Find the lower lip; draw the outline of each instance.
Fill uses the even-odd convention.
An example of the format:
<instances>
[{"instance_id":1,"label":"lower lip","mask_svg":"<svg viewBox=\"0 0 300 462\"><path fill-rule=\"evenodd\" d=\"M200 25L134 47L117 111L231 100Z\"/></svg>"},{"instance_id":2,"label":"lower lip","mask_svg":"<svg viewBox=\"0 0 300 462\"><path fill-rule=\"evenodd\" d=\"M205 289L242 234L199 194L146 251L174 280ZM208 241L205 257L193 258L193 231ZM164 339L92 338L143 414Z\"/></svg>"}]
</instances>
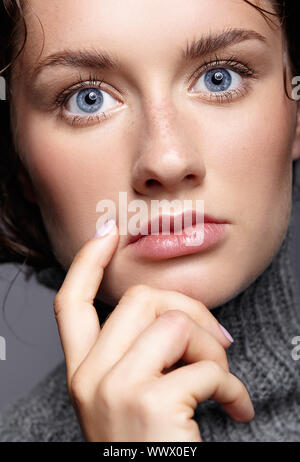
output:
<instances>
[{"instance_id":1,"label":"lower lip","mask_svg":"<svg viewBox=\"0 0 300 462\"><path fill-rule=\"evenodd\" d=\"M136 241L127 246L138 256L154 260L159 260L177 257L201 252L217 244L224 236L228 227L228 223L204 223L204 234L200 233L199 225L195 226L183 231L181 235L171 234L165 235L161 234L153 235L149 234L142 237Z\"/></svg>"}]
</instances>

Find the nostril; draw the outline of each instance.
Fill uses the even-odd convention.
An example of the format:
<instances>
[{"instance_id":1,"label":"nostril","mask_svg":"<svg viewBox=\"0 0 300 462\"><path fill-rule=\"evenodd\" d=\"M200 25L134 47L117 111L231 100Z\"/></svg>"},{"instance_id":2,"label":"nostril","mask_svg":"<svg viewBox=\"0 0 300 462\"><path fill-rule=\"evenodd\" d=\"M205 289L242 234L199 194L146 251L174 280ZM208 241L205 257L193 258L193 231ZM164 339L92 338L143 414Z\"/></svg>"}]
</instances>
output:
<instances>
[{"instance_id":1,"label":"nostril","mask_svg":"<svg viewBox=\"0 0 300 462\"><path fill-rule=\"evenodd\" d=\"M194 175L192 174L190 174L185 177L187 181L188 180L193 180L194 179Z\"/></svg>"},{"instance_id":2,"label":"nostril","mask_svg":"<svg viewBox=\"0 0 300 462\"><path fill-rule=\"evenodd\" d=\"M191 174L188 174L184 179L185 182L188 183L192 183L190 182L195 181L195 177L196 179L195 175Z\"/></svg>"},{"instance_id":3,"label":"nostril","mask_svg":"<svg viewBox=\"0 0 300 462\"><path fill-rule=\"evenodd\" d=\"M156 180L154 179L148 179L146 182L146 186L148 187L152 187L151 186L159 184L160 183Z\"/></svg>"}]
</instances>

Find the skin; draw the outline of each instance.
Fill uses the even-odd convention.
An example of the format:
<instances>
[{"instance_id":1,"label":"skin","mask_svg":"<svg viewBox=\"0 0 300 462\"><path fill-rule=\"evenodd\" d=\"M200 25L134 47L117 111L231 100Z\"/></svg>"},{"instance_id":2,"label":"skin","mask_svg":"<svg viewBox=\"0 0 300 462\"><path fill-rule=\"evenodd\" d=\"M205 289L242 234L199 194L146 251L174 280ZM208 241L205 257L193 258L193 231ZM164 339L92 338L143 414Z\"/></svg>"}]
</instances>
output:
<instances>
[{"instance_id":1,"label":"skin","mask_svg":"<svg viewBox=\"0 0 300 462\"><path fill-rule=\"evenodd\" d=\"M221 402L234 401L237 408L226 410L237 420L251 420L253 413L247 392L238 380L235 387L228 382L228 367L222 354L216 354L221 344L223 353L230 344L215 324L212 329L210 310L235 296L251 284L268 265L281 245L289 221L291 209L292 163L299 155L299 135L297 130L297 104L285 97L283 82L282 33L280 29L271 28L257 11L241 0L223 0L217 4L208 0L189 0L189 7L179 0L125 0L90 0L88 9L84 2L71 0L44 2L31 0L26 3L31 9L27 19L29 34L26 46L14 69L12 85L13 125L18 151L28 171L28 178L22 178L27 198L38 203L56 257L69 272L56 300L56 313L67 364L69 389L87 440L112 441L113 435L123 438L158 438L152 431L156 426L148 407L146 414L131 407L132 414L146 424L142 434L124 435L121 430L112 427L105 435L100 432L109 417L96 414L93 409L99 410L99 401L111 403L118 392L112 385L120 382L122 363L114 367L123 354L125 365L151 354L149 347L163 337L160 309L174 310L166 322L169 344L181 346L180 352L170 357L171 347L162 346L161 361L152 359L161 380L162 365L172 365L184 351L187 358L199 366L205 358L210 371L218 364L216 375L207 373L207 391L198 396L199 401L212 396ZM127 191L129 201L142 198L148 203L153 199L204 199L206 213L230 221L228 234L221 244L203 253L156 262L134 258L127 246L127 236L114 237L106 255L102 240L92 239L97 219L96 204L101 199L112 199L117 205L119 191ZM106 83L105 90L117 96L111 118L85 126L74 126L58 117L58 110L47 110L56 93L79 81L79 69L57 67L43 71L35 82L30 75L39 59L61 49L62 44L75 50L84 47L100 47L120 59L120 71L80 69L83 80L88 80L90 71ZM227 59L233 54L253 67L258 78L248 80L248 92L227 102L210 101L206 94L190 94L185 79L204 63L203 58L185 62L179 55L188 40L208 32L242 26L262 34L266 39L266 45L252 40L218 51L218 58ZM159 434L169 439L168 428L175 439L199 441L199 435L187 412L183 431L164 423ZM191 379L186 368L180 368L164 376L179 373L175 375L153 392L158 402L165 402L164 390L179 383L183 390ZM88 311L95 296L117 306L101 332L93 310ZM188 354L189 346L200 333L199 328L216 356L211 358L208 351ZM146 348L140 350L137 342L146 326L151 330ZM200 320L191 308L191 299L205 313ZM105 365L104 370L95 370L100 355ZM45 42L41 57L42 34L40 23L44 26ZM131 314L136 321L132 328L125 321ZM111 355L103 353L107 344L114 345ZM222 382L222 397L214 395ZM115 416L113 406L108 406L108 416ZM230 388L235 390L235 397L225 394ZM125 352L131 344L134 357ZM178 394L172 405L185 398ZM270 2L260 2L261 6L270 7ZM168 305L165 291L173 303ZM214 61L214 56L208 56L205 61ZM113 389L107 401L107 389ZM151 297L161 302L150 303ZM200 77L192 83L196 88ZM189 410L195 402L189 400ZM103 382L105 374L111 379Z\"/></svg>"}]
</instances>

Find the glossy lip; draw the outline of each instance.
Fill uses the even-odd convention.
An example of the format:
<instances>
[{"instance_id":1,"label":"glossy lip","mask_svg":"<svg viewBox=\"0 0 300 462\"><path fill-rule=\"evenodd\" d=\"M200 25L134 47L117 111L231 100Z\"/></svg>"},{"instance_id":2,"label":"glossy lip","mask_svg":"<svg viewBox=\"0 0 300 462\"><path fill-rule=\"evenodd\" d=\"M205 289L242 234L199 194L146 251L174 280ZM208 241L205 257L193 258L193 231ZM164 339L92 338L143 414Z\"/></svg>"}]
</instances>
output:
<instances>
[{"instance_id":1,"label":"glossy lip","mask_svg":"<svg viewBox=\"0 0 300 462\"><path fill-rule=\"evenodd\" d=\"M172 215L164 214L158 216L151 220L146 223L142 224L140 233L136 235L129 236L128 240L126 245L130 245L147 236L155 236L161 239L165 236L169 236L174 234L174 222L177 216L181 215L182 223L182 230L184 233L184 214L182 211L181 213ZM204 214L204 216L195 210L192 210L192 224L193 228L196 224L206 223L223 224L227 224L231 223L227 220L222 218L216 218L212 215L208 214ZM170 234L161 234L162 228L162 223L163 217L170 221ZM159 225L159 234L155 233L151 235L151 230L153 226L155 230ZM190 210L186 210L183 212L191 212Z\"/></svg>"}]
</instances>

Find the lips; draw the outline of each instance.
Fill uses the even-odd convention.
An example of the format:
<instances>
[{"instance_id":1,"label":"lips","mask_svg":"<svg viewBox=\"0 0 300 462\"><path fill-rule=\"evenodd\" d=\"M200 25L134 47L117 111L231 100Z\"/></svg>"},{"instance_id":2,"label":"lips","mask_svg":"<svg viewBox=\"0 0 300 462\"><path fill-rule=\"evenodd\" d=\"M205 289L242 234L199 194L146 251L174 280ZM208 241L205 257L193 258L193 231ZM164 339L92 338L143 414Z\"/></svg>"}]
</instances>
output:
<instances>
[{"instance_id":1,"label":"lips","mask_svg":"<svg viewBox=\"0 0 300 462\"><path fill-rule=\"evenodd\" d=\"M198 212L194 210L185 211L186 215L182 213L175 215L171 215L163 214L143 224L140 231L137 235L131 235L128 240L127 245L133 244L134 243L148 235L152 235L161 236L173 234L179 231L185 232L186 225L194 227L197 225L208 223L223 224L230 223L226 220L221 218L215 218L213 215L207 214L202 215Z\"/></svg>"}]
</instances>

